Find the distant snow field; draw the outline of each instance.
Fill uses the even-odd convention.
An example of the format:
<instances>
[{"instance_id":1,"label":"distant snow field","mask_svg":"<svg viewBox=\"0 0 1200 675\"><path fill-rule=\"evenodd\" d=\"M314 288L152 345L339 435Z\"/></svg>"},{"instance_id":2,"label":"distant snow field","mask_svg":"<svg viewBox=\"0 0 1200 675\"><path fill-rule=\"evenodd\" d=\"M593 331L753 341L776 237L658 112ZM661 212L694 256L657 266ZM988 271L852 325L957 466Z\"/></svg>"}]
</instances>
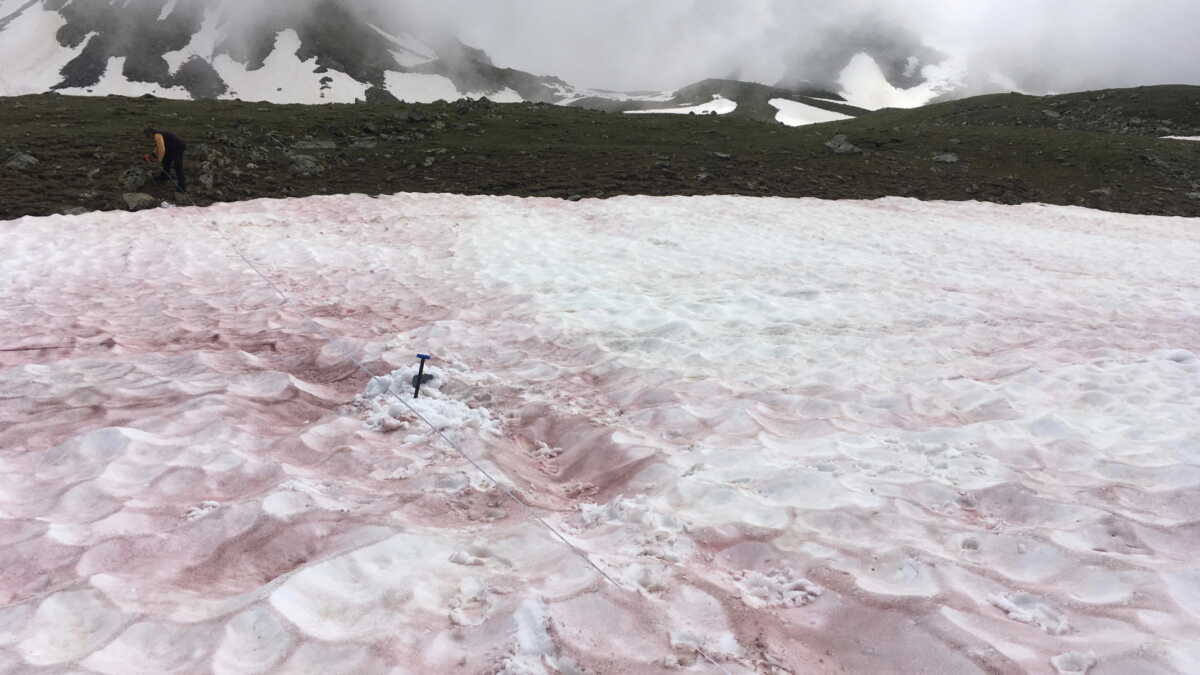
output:
<instances>
[{"instance_id":1,"label":"distant snow field","mask_svg":"<svg viewBox=\"0 0 1200 675\"><path fill-rule=\"evenodd\" d=\"M0 96L16 96L45 91L62 81L60 71L83 51L92 36L87 36L77 47L70 49L61 47L55 38L56 32L66 24L66 20L59 14L41 7L31 7L13 19L0 34L0 64ZM13 5L5 5L0 13L0 19L8 18L8 12L19 8Z\"/></svg>"},{"instance_id":2,"label":"distant snow field","mask_svg":"<svg viewBox=\"0 0 1200 675\"><path fill-rule=\"evenodd\" d=\"M734 101L719 95L713 95L712 101L699 105L682 107L625 111L629 114L712 114L722 115L732 113L739 105Z\"/></svg>"},{"instance_id":3,"label":"distant snow field","mask_svg":"<svg viewBox=\"0 0 1200 675\"><path fill-rule=\"evenodd\" d=\"M1177 140L1188 141L1200 142L1200 136L1195 137L1175 136L1167 136L1163 139Z\"/></svg>"},{"instance_id":4,"label":"distant snow field","mask_svg":"<svg viewBox=\"0 0 1200 675\"><path fill-rule=\"evenodd\" d=\"M406 194L328 197L1 222L0 293L0 661L6 672L398 672L1063 673L1200 672L1200 431L1195 423L1200 392L1200 233L1194 219L1131 216L1072 208L883 200L860 203L730 197L556 200ZM411 399L417 352L432 353L421 398Z\"/></svg>"},{"instance_id":5,"label":"distant snow field","mask_svg":"<svg viewBox=\"0 0 1200 675\"><path fill-rule=\"evenodd\" d=\"M851 116L819 108L799 102L781 98L770 99L769 104L777 109L776 121L789 126L800 126L819 123L852 119Z\"/></svg>"}]
</instances>

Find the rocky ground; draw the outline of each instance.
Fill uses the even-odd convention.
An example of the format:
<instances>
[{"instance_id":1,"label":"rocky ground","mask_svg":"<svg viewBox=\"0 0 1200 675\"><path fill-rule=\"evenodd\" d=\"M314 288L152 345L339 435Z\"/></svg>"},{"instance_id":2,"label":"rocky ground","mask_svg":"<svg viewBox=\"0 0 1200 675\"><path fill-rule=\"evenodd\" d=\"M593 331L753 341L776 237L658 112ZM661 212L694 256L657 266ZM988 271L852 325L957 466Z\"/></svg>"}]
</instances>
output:
<instances>
[{"instance_id":1,"label":"rocky ground","mask_svg":"<svg viewBox=\"0 0 1200 675\"><path fill-rule=\"evenodd\" d=\"M0 218L95 210L148 208L177 198L172 188L152 181L154 170L140 159L150 148L141 131L147 124L174 131L189 141L186 163L192 192L178 200L184 204L339 193L439 192L580 198L635 194L660 195L730 194L834 198L916 197L926 199L1067 204L1134 213L1200 216L1200 143L1158 139L1162 135L1200 136L1200 87L1150 87L1043 98L1009 95L980 97L913 110L873 112L853 120L796 128L736 117L627 115L538 104L496 104L485 101L428 104L278 105L232 101L170 101L152 98L34 96L0 99Z\"/></svg>"}]
</instances>

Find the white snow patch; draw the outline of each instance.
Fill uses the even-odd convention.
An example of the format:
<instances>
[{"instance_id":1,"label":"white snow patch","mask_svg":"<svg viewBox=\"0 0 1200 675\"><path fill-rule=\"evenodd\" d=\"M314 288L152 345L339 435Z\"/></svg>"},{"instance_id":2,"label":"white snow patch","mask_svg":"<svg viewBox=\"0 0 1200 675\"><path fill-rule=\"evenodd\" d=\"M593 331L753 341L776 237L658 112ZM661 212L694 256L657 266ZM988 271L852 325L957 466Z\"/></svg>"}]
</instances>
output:
<instances>
[{"instance_id":1,"label":"white snow patch","mask_svg":"<svg viewBox=\"0 0 1200 675\"><path fill-rule=\"evenodd\" d=\"M65 48L59 45L55 33L67 23L60 13L47 10L39 3L11 20L0 34L0 96L16 96L44 92L62 81L61 70L82 52L94 34L89 34L75 48Z\"/></svg>"},{"instance_id":2,"label":"white snow patch","mask_svg":"<svg viewBox=\"0 0 1200 675\"><path fill-rule=\"evenodd\" d=\"M316 56L303 61L297 55L301 45L300 37L294 30L288 29L277 34L274 48L260 69L248 70L225 53L213 59L213 67L230 88L221 98L280 103L350 103L364 98L368 85L357 81L344 73L332 70L317 74Z\"/></svg>"},{"instance_id":3,"label":"white snow patch","mask_svg":"<svg viewBox=\"0 0 1200 675\"><path fill-rule=\"evenodd\" d=\"M394 44L398 48L390 52L401 67L411 67L437 59L436 51L420 40L407 34L401 35L394 35L373 24L368 24L371 28Z\"/></svg>"},{"instance_id":4,"label":"white snow patch","mask_svg":"<svg viewBox=\"0 0 1200 675\"><path fill-rule=\"evenodd\" d=\"M791 569L772 569L765 573L754 571L741 572L735 575L736 584L740 591L742 601L747 605L754 608L773 607L798 607L810 604L823 594L823 589L818 585L804 578L797 576Z\"/></svg>"},{"instance_id":5,"label":"white snow patch","mask_svg":"<svg viewBox=\"0 0 1200 675\"><path fill-rule=\"evenodd\" d=\"M841 93L849 105L874 110L887 107L902 108L913 108L927 104L938 95L951 89L963 80L966 65L953 58L943 64L926 66L921 70L926 82L910 89L899 89L890 83L875 60L867 54L861 53L852 58L838 78L842 89Z\"/></svg>"},{"instance_id":6,"label":"white snow patch","mask_svg":"<svg viewBox=\"0 0 1200 675\"><path fill-rule=\"evenodd\" d=\"M388 70L385 74L385 88L399 100L411 103L430 103L440 100L451 101L459 99L462 95L450 79L442 75L417 73L402 73Z\"/></svg>"},{"instance_id":7,"label":"white snow patch","mask_svg":"<svg viewBox=\"0 0 1200 675\"><path fill-rule=\"evenodd\" d=\"M441 363L438 367L426 367L425 374L434 378L420 387L420 398L414 399L412 381L418 373L417 366L408 366L394 371L390 374L373 378L368 382L365 391L355 399L354 405L364 412L369 428L385 432L408 431L410 440L420 441L429 430L429 423L452 439L464 435L476 436L499 434L500 426L486 407L475 407L444 392L442 388L468 378L468 374L450 364Z\"/></svg>"},{"instance_id":8,"label":"white snow patch","mask_svg":"<svg viewBox=\"0 0 1200 675\"><path fill-rule=\"evenodd\" d=\"M713 95L713 100L707 103L694 106L675 108L625 111L629 114L713 114L722 115L731 113L738 107L736 102L718 95Z\"/></svg>"},{"instance_id":9,"label":"white snow patch","mask_svg":"<svg viewBox=\"0 0 1200 675\"><path fill-rule=\"evenodd\" d=\"M177 51L164 53L163 58L168 63L171 73L177 73L182 64L193 57L198 57L207 61L212 61L217 43L221 37L220 27L221 19L218 10L210 8L206 10L200 29L193 35L188 45Z\"/></svg>"},{"instance_id":10,"label":"white snow patch","mask_svg":"<svg viewBox=\"0 0 1200 675\"><path fill-rule=\"evenodd\" d=\"M799 102L781 98L770 99L769 104L777 109L776 121L789 126L800 126L841 120L852 119L852 116L827 110Z\"/></svg>"},{"instance_id":11,"label":"white snow patch","mask_svg":"<svg viewBox=\"0 0 1200 675\"><path fill-rule=\"evenodd\" d=\"M1051 658L1051 664L1059 675L1085 675L1099 662L1094 652L1083 653L1077 652L1068 652Z\"/></svg>"},{"instance_id":12,"label":"white snow patch","mask_svg":"<svg viewBox=\"0 0 1200 675\"><path fill-rule=\"evenodd\" d=\"M521 95L516 91L510 88L506 88L496 92L484 95L479 95L471 96L471 98L480 98L485 96L494 103L520 103L524 101Z\"/></svg>"},{"instance_id":13,"label":"white snow patch","mask_svg":"<svg viewBox=\"0 0 1200 675\"><path fill-rule=\"evenodd\" d=\"M164 6L158 17L158 21L162 21L170 17L170 16L175 10L178 0L169 0Z\"/></svg>"},{"instance_id":14,"label":"white snow patch","mask_svg":"<svg viewBox=\"0 0 1200 675\"><path fill-rule=\"evenodd\" d=\"M141 82L136 82L126 79L123 70L126 57L109 57L105 72L97 83L86 87L68 88L59 91L65 95L113 95L135 97L150 94L160 98L179 99L191 99L190 93L182 87L163 87L155 83Z\"/></svg>"},{"instance_id":15,"label":"white snow patch","mask_svg":"<svg viewBox=\"0 0 1200 675\"><path fill-rule=\"evenodd\" d=\"M1069 632L1070 626L1065 614L1037 596L1027 593L997 593L989 596L988 601L1006 613L1009 618L1019 622L1034 625L1051 635L1061 635Z\"/></svg>"},{"instance_id":16,"label":"white snow patch","mask_svg":"<svg viewBox=\"0 0 1200 675\"><path fill-rule=\"evenodd\" d=\"M1200 142L1200 136L1191 137L1179 136L1165 136L1164 139L1185 141Z\"/></svg>"}]
</instances>

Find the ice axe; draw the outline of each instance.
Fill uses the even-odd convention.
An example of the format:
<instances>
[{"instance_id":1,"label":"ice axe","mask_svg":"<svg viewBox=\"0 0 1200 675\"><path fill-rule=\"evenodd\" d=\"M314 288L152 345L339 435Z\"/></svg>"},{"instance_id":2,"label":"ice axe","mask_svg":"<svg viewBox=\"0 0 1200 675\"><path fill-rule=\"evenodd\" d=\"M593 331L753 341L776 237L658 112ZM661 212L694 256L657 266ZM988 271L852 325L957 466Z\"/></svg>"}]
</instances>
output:
<instances>
[{"instance_id":1,"label":"ice axe","mask_svg":"<svg viewBox=\"0 0 1200 675\"><path fill-rule=\"evenodd\" d=\"M417 356L420 360L419 370L417 375L413 378L412 382L414 387L414 399L418 398L421 385L429 380L433 379L433 375L424 375L424 370L425 362L432 357L427 354L417 354Z\"/></svg>"}]
</instances>

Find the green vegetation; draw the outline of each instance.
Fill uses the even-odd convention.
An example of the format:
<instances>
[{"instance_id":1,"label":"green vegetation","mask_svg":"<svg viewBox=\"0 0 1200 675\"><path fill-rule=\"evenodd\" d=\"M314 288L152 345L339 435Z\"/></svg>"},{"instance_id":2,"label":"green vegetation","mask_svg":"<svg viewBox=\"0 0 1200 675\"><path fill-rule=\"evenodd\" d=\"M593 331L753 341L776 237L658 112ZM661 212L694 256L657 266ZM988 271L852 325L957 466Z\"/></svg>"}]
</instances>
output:
<instances>
[{"instance_id":1,"label":"green vegetation","mask_svg":"<svg viewBox=\"0 0 1200 675\"><path fill-rule=\"evenodd\" d=\"M880 111L853 120L796 128L732 116L626 115L540 104L498 104L468 101L427 105L383 104L309 106L217 101L172 101L150 98L35 96L0 99L0 219L84 209L123 209L122 193L142 191L173 200L172 190L150 181L144 188L142 155L150 149L141 129L148 124L177 132L190 142L186 162L195 203L338 193L440 192L560 197L606 197L624 194L675 195L723 194L836 198L872 198L893 195L931 199L1074 204L1123 212L1200 216L1200 144L1155 139L1161 126L1178 135L1200 135L1200 86L1122 90L1049 98L990 96L902 111ZM862 152L835 153L825 143L840 133ZM34 156L38 163L7 165L18 152Z\"/></svg>"}]
</instances>

